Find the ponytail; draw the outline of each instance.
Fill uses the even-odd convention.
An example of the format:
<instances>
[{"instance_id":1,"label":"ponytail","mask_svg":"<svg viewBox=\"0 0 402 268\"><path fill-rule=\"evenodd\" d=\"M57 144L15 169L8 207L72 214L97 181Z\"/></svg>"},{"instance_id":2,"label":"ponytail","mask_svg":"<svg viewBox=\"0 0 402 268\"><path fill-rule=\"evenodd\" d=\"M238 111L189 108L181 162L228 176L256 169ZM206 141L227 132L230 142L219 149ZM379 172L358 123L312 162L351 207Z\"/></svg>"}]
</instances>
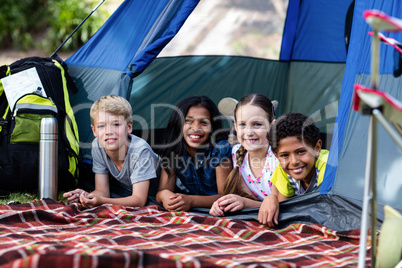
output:
<instances>
[{"instance_id":1,"label":"ponytail","mask_svg":"<svg viewBox=\"0 0 402 268\"><path fill-rule=\"evenodd\" d=\"M239 167L243 164L244 159L247 152L247 151L243 146L242 144L236 152L236 166Z\"/></svg>"},{"instance_id":2,"label":"ponytail","mask_svg":"<svg viewBox=\"0 0 402 268\"><path fill-rule=\"evenodd\" d=\"M224 184L223 195L232 194L236 194L246 198L255 199L255 196L247 193L242 190L241 184L243 179L241 174L238 168L242 165L247 152L247 151L243 146L239 146L241 147L236 151L236 166L231 172L228 176L228 178L226 179Z\"/></svg>"}]
</instances>

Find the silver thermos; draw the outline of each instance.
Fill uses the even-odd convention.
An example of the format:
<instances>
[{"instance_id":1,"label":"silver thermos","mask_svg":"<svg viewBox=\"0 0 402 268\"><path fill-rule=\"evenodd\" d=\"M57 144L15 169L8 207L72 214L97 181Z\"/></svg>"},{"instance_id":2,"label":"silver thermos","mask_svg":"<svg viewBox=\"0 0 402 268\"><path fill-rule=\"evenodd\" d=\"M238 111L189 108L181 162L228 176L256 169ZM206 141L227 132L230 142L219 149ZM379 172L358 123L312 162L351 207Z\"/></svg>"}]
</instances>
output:
<instances>
[{"instance_id":1,"label":"silver thermos","mask_svg":"<svg viewBox=\"0 0 402 268\"><path fill-rule=\"evenodd\" d=\"M41 120L40 131L40 151L39 174L39 195L40 199L45 198L52 198L53 200L57 200L57 192L58 170L58 133L57 120L54 118L44 118Z\"/></svg>"}]
</instances>

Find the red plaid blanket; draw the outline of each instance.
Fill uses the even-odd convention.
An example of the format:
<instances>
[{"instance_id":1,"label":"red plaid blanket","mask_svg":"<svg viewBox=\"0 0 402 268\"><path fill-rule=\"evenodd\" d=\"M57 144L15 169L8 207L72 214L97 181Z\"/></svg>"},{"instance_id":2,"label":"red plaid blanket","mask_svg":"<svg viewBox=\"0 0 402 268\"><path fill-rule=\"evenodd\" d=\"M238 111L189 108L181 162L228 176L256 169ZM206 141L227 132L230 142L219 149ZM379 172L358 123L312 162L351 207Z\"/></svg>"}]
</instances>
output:
<instances>
[{"instance_id":1,"label":"red plaid blanket","mask_svg":"<svg viewBox=\"0 0 402 268\"><path fill-rule=\"evenodd\" d=\"M166 212L156 205L143 208L136 208L112 205L105 205L92 209L84 209L80 204L56 202L49 198L29 203L14 205L0 205L0 267L109 267L278 267L354 267L358 264L359 231L336 232L320 225L293 224L284 229L274 230L255 222L203 216L193 213L178 213ZM368 249L367 251L367 264L371 263Z\"/></svg>"}]
</instances>

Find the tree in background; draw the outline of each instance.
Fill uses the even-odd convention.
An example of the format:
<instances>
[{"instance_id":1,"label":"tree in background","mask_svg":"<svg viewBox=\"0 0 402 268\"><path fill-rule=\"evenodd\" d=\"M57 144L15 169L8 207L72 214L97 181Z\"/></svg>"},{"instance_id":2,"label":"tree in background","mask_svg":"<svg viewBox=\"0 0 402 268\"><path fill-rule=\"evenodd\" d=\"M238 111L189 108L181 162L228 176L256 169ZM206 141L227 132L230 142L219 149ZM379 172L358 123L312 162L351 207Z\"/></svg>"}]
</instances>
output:
<instances>
[{"instance_id":1,"label":"tree in background","mask_svg":"<svg viewBox=\"0 0 402 268\"><path fill-rule=\"evenodd\" d=\"M26 50L36 48L49 52L54 51L82 21L92 10L97 4L97 0L21 0L17 1L13 0L2 0L0 7L0 47L5 48L11 48L17 50ZM67 43L63 47L63 51L74 51L87 41L99 28L107 19L110 14L103 9L98 9L81 27Z\"/></svg>"},{"instance_id":2,"label":"tree in background","mask_svg":"<svg viewBox=\"0 0 402 268\"><path fill-rule=\"evenodd\" d=\"M9 47L26 50L33 45L33 40L32 35L37 33L46 26L46 8L48 0L21 0L17 1L13 0L3 0L0 6L0 47Z\"/></svg>"}]
</instances>

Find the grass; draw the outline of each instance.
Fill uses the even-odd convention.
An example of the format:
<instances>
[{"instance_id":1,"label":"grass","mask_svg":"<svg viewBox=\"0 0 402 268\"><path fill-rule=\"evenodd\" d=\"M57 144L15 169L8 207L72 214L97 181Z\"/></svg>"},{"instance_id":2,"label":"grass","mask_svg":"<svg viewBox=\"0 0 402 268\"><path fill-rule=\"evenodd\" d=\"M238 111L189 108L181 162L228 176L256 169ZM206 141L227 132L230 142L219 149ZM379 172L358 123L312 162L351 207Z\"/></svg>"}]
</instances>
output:
<instances>
[{"instance_id":1,"label":"grass","mask_svg":"<svg viewBox=\"0 0 402 268\"><path fill-rule=\"evenodd\" d=\"M39 197L37 193L19 192L12 192L9 197L4 198L0 198L0 204L6 204L12 201L18 202L21 203L26 203L39 199ZM67 202L67 199L62 196L64 192L60 192L62 193L59 193L56 201L60 201Z\"/></svg>"}]
</instances>

